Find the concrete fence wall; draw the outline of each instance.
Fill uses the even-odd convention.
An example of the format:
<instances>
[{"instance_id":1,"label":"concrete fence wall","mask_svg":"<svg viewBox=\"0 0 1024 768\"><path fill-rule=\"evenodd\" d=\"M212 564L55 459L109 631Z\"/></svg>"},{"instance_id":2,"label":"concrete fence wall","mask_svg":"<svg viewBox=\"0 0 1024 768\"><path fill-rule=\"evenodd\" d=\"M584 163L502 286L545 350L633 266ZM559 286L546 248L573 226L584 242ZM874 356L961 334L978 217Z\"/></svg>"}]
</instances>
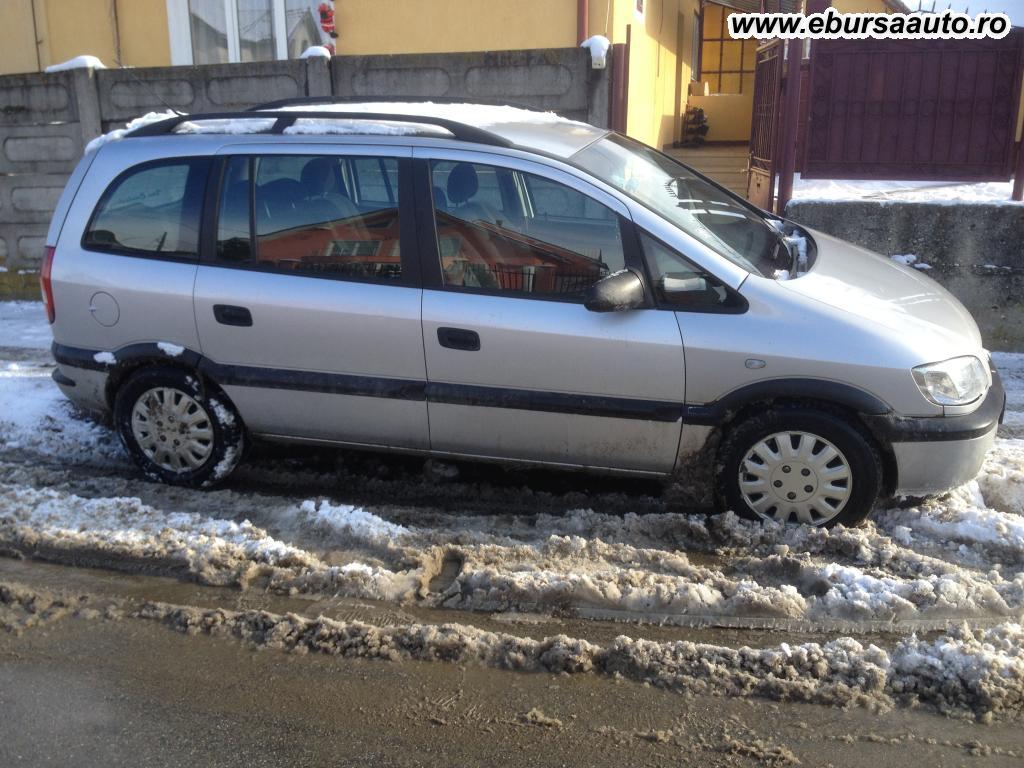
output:
<instances>
[{"instance_id":1,"label":"concrete fence wall","mask_svg":"<svg viewBox=\"0 0 1024 768\"><path fill-rule=\"evenodd\" d=\"M494 52L376 56L357 56L206 66L72 71L50 74L0 76L0 264L12 274L39 266L49 219L67 178L79 160L88 141L147 112L172 108L186 113L231 111L278 99L309 96L335 96L351 98L428 100L434 98L513 102L601 125L608 125L608 70L592 70L586 50L572 48Z\"/></svg>"}]
</instances>

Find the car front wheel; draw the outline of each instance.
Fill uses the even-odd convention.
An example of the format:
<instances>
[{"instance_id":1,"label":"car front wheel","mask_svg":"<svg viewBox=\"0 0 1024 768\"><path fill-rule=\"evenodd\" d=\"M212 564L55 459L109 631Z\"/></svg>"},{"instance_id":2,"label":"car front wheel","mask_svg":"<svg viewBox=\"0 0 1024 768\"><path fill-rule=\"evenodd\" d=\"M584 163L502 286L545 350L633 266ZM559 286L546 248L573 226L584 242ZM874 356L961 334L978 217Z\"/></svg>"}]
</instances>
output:
<instances>
[{"instance_id":1,"label":"car front wheel","mask_svg":"<svg viewBox=\"0 0 1024 768\"><path fill-rule=\"evenodd\" d=\"M871 511L881 491L882 472L879 454L865 434L837 414L805 408L778 408L748 419L734 428L724 441L720 455L719 495L726 507L745 517L828 527L838 524L853 526L863 521Z\"/></svg>"}]
</instances>

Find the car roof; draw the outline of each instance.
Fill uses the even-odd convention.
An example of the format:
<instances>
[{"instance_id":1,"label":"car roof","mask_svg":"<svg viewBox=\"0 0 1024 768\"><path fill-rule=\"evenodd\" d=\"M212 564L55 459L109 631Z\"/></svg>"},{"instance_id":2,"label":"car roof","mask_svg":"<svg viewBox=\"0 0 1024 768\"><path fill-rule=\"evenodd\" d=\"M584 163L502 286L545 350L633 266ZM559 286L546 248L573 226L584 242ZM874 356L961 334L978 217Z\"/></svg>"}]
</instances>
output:
<instances>
[{"instance_id":1,"label":"car roof","mask_svg":"<svg viewBox=\"0 0 1024 768\"><path fill-rule=\"evenodd\" d=\"M565 159L607 134L607 130L547 112L496 104L420 102L358 102L304 99L262 105L247 112L182 115L153 113L130 124L127 130L112 138L139 136L205 134L278 134L315 136L317 141L335 135L427 136L433 138L450 138L465 142L509 146Z\"/></svg>"}]
</instances>

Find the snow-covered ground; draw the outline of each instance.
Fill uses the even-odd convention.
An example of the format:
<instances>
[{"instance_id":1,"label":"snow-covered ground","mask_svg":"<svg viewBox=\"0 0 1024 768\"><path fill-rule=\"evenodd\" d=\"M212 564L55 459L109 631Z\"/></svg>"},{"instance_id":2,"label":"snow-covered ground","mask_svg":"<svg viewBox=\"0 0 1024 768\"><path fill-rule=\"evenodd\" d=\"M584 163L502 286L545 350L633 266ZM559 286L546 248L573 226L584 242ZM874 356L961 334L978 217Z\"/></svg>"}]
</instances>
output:
<instances>
[{"instance_id":1,"label":"snow-covered ground","mask_svg":"<svg viewBox=\"0 0 1024 768\"><path fill-rule=\"evenodd\" d=\"M473 611L495 612L511 620L536 614L622 620L625 637L612 648L580 650L588 665L629 669L628 676L674 686L682 676L692 683L700 665L721 670L724 678L706 685L762 694L783 676L793 684L776 688L776 694L813 700L852 701L862 694L892 702L905 698L986 712L1024 709L1024 654L1020 642L1024 606L1024 354L995 354L1009 397L1006 426L977 479L939 499L879 510L863 528L826 531L748 522L728 513L709 517L672 509L670 501L636 489L593 494L584 481L561 494L531 487L501 488L441 468L409 480L390 458L363 459L377 469L358 477L285 462L278 454L254 457L227 488L207 493L170 488L139 480L111 431L76 414L49 379L48 331L39 304L0 304L0 549L60 560L178 573L201 583L258 587L285 594L340 595L462 610L471 626ZM768 647L757 651L647 642L641 621L667 625L791 629L837 640L792 647L767 637ZM883 650L857 640L878 631L907 638ZM462 628L493 654L500 641L468 626ZM948 632L919 641L912 631Z\"/></svg>"},{"instance_id":2,"label":"snow-covered ground","mask_svg":"<svg viewBox=\"0 0 1024 768\"><path fill-rule=\"evenodd\" d=\"M1011 200L1012 182L969 183L946 181L910 181L818 180L804 179L798 174L795 179L792 199L807 202L827 201L831 202L856 200L877 201L927 202L950 205L967 203L1021 205Z\"/></svg>"}]
</instances>

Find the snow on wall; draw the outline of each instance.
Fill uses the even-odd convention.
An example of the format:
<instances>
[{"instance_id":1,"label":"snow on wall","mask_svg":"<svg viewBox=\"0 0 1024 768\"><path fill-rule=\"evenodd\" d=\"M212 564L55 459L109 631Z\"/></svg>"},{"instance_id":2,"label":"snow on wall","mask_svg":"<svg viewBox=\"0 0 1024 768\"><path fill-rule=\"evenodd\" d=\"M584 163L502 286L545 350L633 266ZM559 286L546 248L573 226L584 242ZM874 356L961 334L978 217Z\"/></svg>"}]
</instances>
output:
<instances>
[{"instance_id":1,"label":"snow on wall","mask_svg":"<svg viewBox=\"0 0 1024 768\"><path fill-rule=\"evenodd\" d=\"M78 69L107 69L101 60L95 56L89 55L80 55L61 63L48 66L44 70L45 73L53 73Z\"/></svg>"}]
</instances>

